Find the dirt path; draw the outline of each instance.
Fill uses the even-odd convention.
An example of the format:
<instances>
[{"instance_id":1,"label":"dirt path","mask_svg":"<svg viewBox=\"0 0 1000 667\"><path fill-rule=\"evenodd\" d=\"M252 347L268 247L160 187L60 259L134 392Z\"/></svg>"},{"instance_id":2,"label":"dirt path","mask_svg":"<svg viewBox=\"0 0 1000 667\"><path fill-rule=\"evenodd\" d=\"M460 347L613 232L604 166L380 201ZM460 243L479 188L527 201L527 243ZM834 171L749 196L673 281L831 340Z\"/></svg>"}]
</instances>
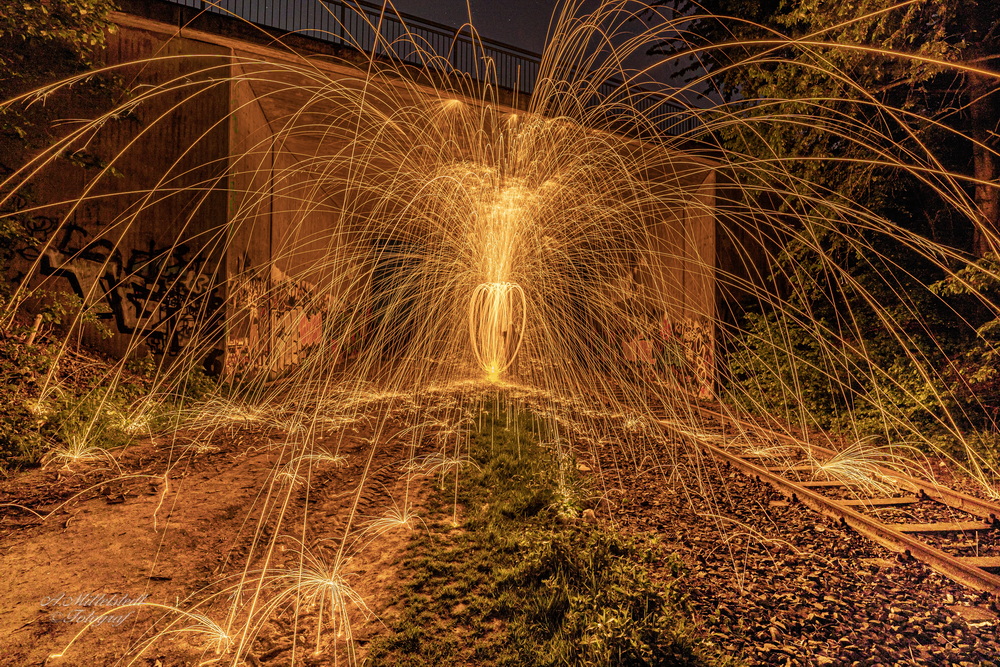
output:
<instances>
[{"instance_id":1,"label":"dirt path","mask_svg":"<svg viewBox=\"0 0 1000 667\"><path fill-rule=\"evenodd\" d=\"M372 432L360 429L345 438L330 438L317 444L337 450L338 460L315 463L310 484L276 474L290 460L283 433L246 431L214 439L203 447L171 448L166 441L145 442L116 455L118 471L102 461L75 465L73 470L35 470L0 482L0 587L0 665L95 665L130 664L121 658L144 639L164 610L153 605L185 606L185 601L219 593L219 576L240 574L250 557L254 565L273 532L278 507L283 507L285 540L277 540L270 568L297 568L304 552L330 560L339 549L351 509L357 504L349 550L339 572L371 613L358 604L350 606L351 633L361 643L380 628L376 613L392 603L385 590L409 535L408 525L390 525L362 532L370 521L402 503L408 492L410 507L419 506L424 496L419 482L407 489L401 461L410 453L400 443L380 442L372 454ZM288 663L293 649L312 665L332 664L346 652L346 627L326 638L316 653L313 611L302 605L286 605L259 616L252 632L229 638L247 641L242 652L252 664ZM214 657L211 635L187 632L151 646L134 665L192 665ZM199 608L223 626L234 595L229 594ZM105 621L87 626L87 622L130 600L147 604L111 613ZM49 658L86 627L85 631L62 658ZM283 493L287 483L295 486L291 494ZM310 548L295 548L296 538Z\"/></svg>"}]
</instances>

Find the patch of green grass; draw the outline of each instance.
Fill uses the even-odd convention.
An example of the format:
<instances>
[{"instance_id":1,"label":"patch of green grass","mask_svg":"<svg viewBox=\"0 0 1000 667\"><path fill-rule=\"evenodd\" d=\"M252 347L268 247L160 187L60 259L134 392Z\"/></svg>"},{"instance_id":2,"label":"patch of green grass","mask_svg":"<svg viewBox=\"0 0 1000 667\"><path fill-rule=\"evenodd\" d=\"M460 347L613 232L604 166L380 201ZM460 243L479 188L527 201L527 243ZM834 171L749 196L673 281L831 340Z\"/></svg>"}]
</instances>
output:
<instances>
[{"instance_id":1,"label":"patch of green grass","mask_svg":"<svg viewBox=\"0 0 1000 667\"><path fill-rule=\"evenodd\" d=\"M152 396L157 367L151 360L128 363L122 369L111 361L92 356L66 353L59 337L40 336L28 345L29 328L22 325L13 327L0 337L0 473L33 466L46 461L71 461L82 451L94 453L119 447L163 428L169 422L168 415L182 399L198 398L216 387L216 382L199 371L192 372L183 385L184 395Z\"/></svg>"},{"instance_id":2,"label":"patch of green grass","mask_svg":"<svg viewBox=\"0 0 1000 667\"><path fill-rule=\"evenodd\" d=\"M466 520L458 526L450 525L452 493L441 492L432 501L432 511L440 526L413 541L404 565L400 605L389 635L372 642L366 664L377 666L483 665L512 666L690 666L733 663L710 655L699 643L696 629L689 622L679 578L683 568L677 559L663 551L654 540L626 537L607 528L573 520L587 494L571 460L559 447L542 444L551 439L543 423L525 414L510 426L486 413L470 437L471 454L479 469L470 467L459 479L458 499ZM649 572L654 559L669 573L668 583L654 583Z\"/></svg>"}]
</instances>

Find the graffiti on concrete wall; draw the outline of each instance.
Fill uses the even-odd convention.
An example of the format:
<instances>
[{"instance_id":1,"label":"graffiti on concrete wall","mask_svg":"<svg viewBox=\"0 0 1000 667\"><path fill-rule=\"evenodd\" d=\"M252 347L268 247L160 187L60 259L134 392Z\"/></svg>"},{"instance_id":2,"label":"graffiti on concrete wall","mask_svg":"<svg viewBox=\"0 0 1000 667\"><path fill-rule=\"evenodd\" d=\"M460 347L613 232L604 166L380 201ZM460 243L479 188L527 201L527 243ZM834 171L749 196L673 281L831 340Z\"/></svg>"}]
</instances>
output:
<instances>
[{"instance_id":1,"label":"graffiti on concrete wall","mask_svg":"<svg viewBox=\"0 0 1000 667\"><path fill-rule=\"evenodd\" d=\"M714 381L714 355L711 322L686 317L673 319L666 315L650 330L643 330L623 342L622 349L625 361L661 375L701 398L708 398L712 396Z\"/></svg>"},{"instance_id":2,"label":"graffiti on concrete wall","mask_svg":"<svg viewBox=\"0 0 1000 667\"><path fill-rule=\"evenodd\" d=\"M714 380L714 355L711 323L686 317L674 320L665 315L661 321L659 356L662 367L684 386L697 394L699 398L708 398L712 396Z\"/></svg>"},{"instance_id":3,"label":"graffiti on concrete wall","mask_svg":"<svg viewBox=\"0 0 1000 667\"><path fill-rule=\"evenodd\" d=\"M331 306L331 299L310 282L294 278L282 272L276 267L272 267L271 274L272 287L271 310L275 344L272 356L272 371L278 372L301 363L307 356L319 353L322 345L328 347L334 343L328 330L324 328L325 317Z\"/></svg>"},{"instance_id":4,"label":"graffiti on concrete wall","mask_svg":"<svg viewBox=\"0 0 1000 667\"><path fill-rule=\"evenodd\" d=\"M236 274L231 277L229 334L227 338L226 353L226 375L239 375L252 374L266 368L270 345L270 331L268 315L269 278L253 270L250 258L245 253L236 260Z\"/></svg>"},{"instance_id":5,"label":"graffiti on concrete wall","mask_svg":"<svg viewBox=\"0 0 1000 667\"><path fill-rule=\"evenodd\" d=\"M308 356L314 354L330 340L329 332L323 327L331 299L310 282L293 278L276 268L253 270L250 258L244 254L237 262L237 272L232 282L231 298L234 315L227 344L227 372L238 376L264 372L279 373L302 362Z\"/></svg>"},{"instance_id":6,"label":"graffiti on concrete wall","mask_svg":"<svg viewBox=\"0 0 1000 667\"><path fill-rule=\"evenodd\" d=\"M137 337L156 355L177 356L188 349L195 340L202 344L218 336L221 329L221 312L222 300L214 267L203 254L194 250L187 244L160 245L150 237L140 247L124 248L106 238L93 238L84 227L64 223L42 250L28 248L21 253L25 259L37 259L40 275L64 280L97 318L104 320L119 334ZM210 354L205 366L213 371L221 360L221 353ZM31 230L37 239L52 230L40 227Z\"/></svg>"}]
</instances>

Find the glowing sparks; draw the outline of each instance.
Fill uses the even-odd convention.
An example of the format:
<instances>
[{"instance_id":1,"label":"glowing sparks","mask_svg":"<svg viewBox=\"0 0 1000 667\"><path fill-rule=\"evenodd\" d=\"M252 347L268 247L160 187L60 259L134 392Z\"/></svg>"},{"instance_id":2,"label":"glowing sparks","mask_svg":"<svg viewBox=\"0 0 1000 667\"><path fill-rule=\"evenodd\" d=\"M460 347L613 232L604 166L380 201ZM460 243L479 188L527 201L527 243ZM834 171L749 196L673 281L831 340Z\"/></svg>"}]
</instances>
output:
<instances>
[{"instance_id":1,"label":"glowing sparks","mask_svg":"<svg viewBox=\"0 0 1000 667\"><path fill-rule=\"evenodd\" d=\"M317 652L325 626L350 641L350 614L368 614L362 595L349 585L344 565L363 548L420 523L411 495L423 475L455 483L457 521L460 472L477 467L470 458L468 425L500 394L529 408L551 434L559 464L557 512L572 515L567 473L575 463L573 447L616 448L643 470L662 472L668 464L650 461L646 445L666 417L699 437L716 437L700 426L699 399L719 395L718 355L746 353L723 338L733 323L718 308L730 292L806 323L815 340L789 342L782 326L768 331L777 354L754 359L761 366L791 365L781 390L796 400L806 393L796 380L804 367L841 389L852 382L842 359L851 351L850 372L887 375L852 340L782 303L786 275L762 286L783 250L768 246L774 236L801 245L815 244L818 209L837 220L845 244L857 243L852 233L877 229L953 277L964 258L794 175L785 163L722 150L712 142L720 131L756 133L764 123L789 123L788 118L745 117L740 107L681 110L693 129L680 138L663 130L655 113L625 95L657 82L623 65L676 35L676 22L645 28L622 24L624 3L607 1L594 14L573 16L574 2L555 27L534 94L515 108L501 104L494 80L482 86L460 75L417 84L408 68L381 61L367 72L296 58L270 62L240 50L162 85L139 87L127 102L72 133L0 183L0 212L19 190L58 176L57 159L72 148L113 146L114 158L148 180L122 186L101 168L78 193L1 216L31 216L60 221L23 269L27 278L11 303L16 305L67 279L81 291L84 305L71 328L97 318L121 323L114 342L123 359L161 352L151 392L131 409L103 410L126 435L144 435L156 426L159 405L195 452L213 452L215 438L247 436L256 451L276 453L247 524L256 522L250 552L237 575L261 600L243 625L184 610L159 636L192 632L212 654L241 661L257 629L288 606L315 611ZM168 156L159 172L148 164L148 137L169 134L185 106L208 95L223 81L228 112L204 136L227 123L232 156L201 153L211 141L160 147ZM814 461L818 474L875 492L888 488L879 468L887 459L874 443L859 441L832 459ZM933 163L871 151L872 165L941 179L934 194L956 205L955 218L975 219L964 183ZM406 453L385 469L403 473L402 504L365 523L361 498L376 480L375 454L390 446ZM334 488L350 462L359 486L334 490L355 499L333 535L315 535L315 478L325 472L323 492ZM52 448L42 463L64 467L110 457L91 430L83 429ZM920 422L875 396L887 437L902 433L933 447ZM56 414L64 392L54 370L25 409L40 422ZM67 241L90 208L107 214L112 235L88 240L87 251ZM112 144L112 119L138 107L150 116L127 145ZM760 239L751 249L765 259L748 273L718 262L742 240ZM744 454L790 460L800 450L747 439L734 441ZM213 362L225 380L199 401L184 397ZM909 343L875 296L865 294L888 336ZM290 525L301 532L291 562L273 563ZM731 385L727 399L761 407L770 396ZM839 286L851 277L834 257L822 256L825 278ZM665 108L681 97L663 85L643 99ZM833 127L841 139L878 132L876 127ZM229 205L209 210L222 182L228 190ZM812 427L812 415L790 411L785 420ZM309 548L314 541L337 544L336 557ZM608 43L611 54L583 55L594 42ZM933 417L957 433L960 414ZM78 81L71 79L34 93L49 96ZM163 219L187 221L158 238ZM361 456L333 453L360 441ZM701 144L713 148L710 159L689 152ZM614 29L633 35L615 48ZM233 601L228 617L239 618L244 608ZM989 485L985 461L976 476ZM262 100L282 113L260 112ZM127 246L139 237L151 248ZM905 115L885 107L886 119ZM436 62L415 43L414 53ZM171 210L172 199L193 197ZM14 305L0 317L13 322Z\"/></svg>"},{"instance_id":2,"label":"glowing sparks","mask_svg":"<svg viewBox=\"0 0 1000 667\"><path fill-rule=\"evenodd\" d=\"M520 286L514 283L501 282L480 284L474 291L469 305L469 330L472 348L480 367L484 370L489 381L497 383L502 373L512 366L523 341L527 319L524 293Z\"/></svg>"}]
</instances>

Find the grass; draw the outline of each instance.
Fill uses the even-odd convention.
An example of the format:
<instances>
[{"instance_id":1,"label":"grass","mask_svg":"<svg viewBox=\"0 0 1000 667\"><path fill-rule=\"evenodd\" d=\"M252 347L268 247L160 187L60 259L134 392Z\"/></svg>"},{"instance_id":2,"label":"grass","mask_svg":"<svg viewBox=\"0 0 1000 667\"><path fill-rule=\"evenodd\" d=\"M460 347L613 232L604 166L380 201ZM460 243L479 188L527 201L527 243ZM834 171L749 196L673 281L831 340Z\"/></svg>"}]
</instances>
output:
<instances>
[{"instance_id":1,"label":"grass","mask_svg":"<svg viewBox=\"0 0 1000 667\"><path fill-rule=\"evenodd\" d=\"M151 359L130 362L121 367L114 361L66 347L57 335L42 335L27 343L28 329L21 324L0 335L0 474L49 463L62 464L108 458L108 452L164 428L169 422L169 415L181 398L194 399L215 386L215 381L195 371L185 382L186 395L152 395L157 367Z\"/></svg>"},{"instance_id":2,"label":"grass","mask_svg":"<svg viewBox=\"0 0 1000 667\"><path fill-rule=\"evenodd\" d=\"M627 537L608 528L572 519L583 507L587 489L564 453L544 445L544 427L527 416L511 427L487 414L470 437L472 465L460 475L458 499L466 519L458 525L451 524L453 493L440 490L431 505L433 529L414 539L403 567L399 606L387 620L391 633L371 643L367 664L375 666L485 665L512 666L690 665L735 664L712 655L700 644L696 628L687 620L679 561L662 550L655 540ZM651 574L654 560L659 562L658 573L667 572L666 582L655 582Z\"/></svg>"}]
</instances>

